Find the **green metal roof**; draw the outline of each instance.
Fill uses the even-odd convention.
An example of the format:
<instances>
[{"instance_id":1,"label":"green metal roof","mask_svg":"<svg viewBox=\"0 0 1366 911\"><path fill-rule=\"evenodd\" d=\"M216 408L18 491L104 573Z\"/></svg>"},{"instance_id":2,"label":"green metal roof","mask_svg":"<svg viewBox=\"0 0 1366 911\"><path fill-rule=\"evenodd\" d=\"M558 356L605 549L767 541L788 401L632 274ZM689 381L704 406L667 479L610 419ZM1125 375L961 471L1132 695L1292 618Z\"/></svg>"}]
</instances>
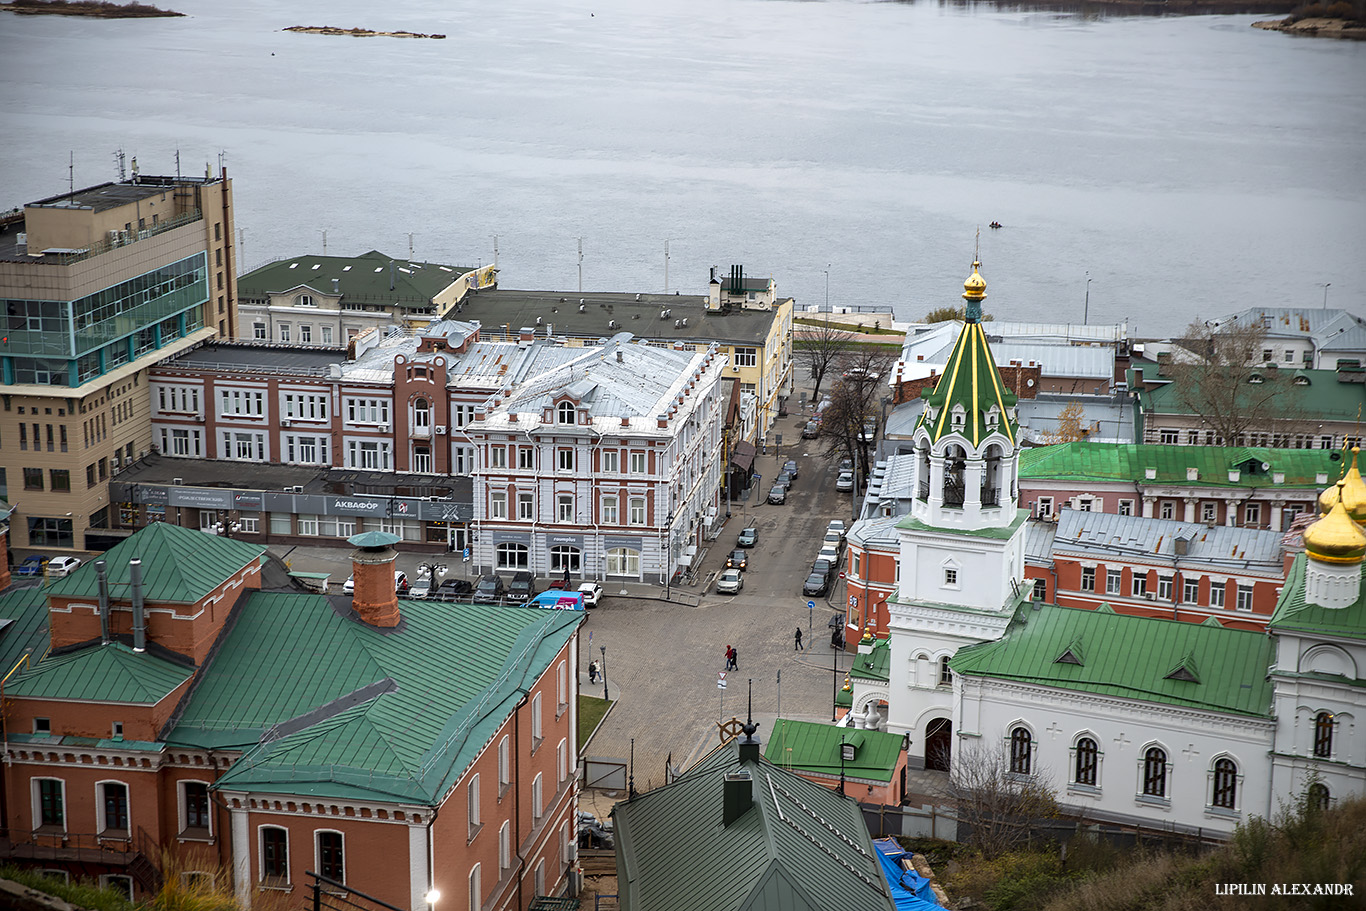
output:
<instances>
[{"instance_id":1,"label":"green metal roof","mask_svg":"<svg viewBox=\"0 0 1366 911\"><path fill-rule=\"evenodd\" d=\"M1266 676L1273 661L1274 641L1264 633L1212 627L1199 624L1043 604L1036 610L1027 605L1019 609L1003 639L959 649L949 666L957 674L1013 680L1070 690L1264 718L1270 715L1272 688ZM1058 661L1069 651L1082 662Z\"/></svg>"},{"instance_id":2,"label":"green metal roof","mask_svg":"<svg viewBox=\"0 0 1366 911\"><path fill-rule=\"evenodd\" d=\"M1277 412L1270 416L1293 420L1357 420L1359 408L1366 404L1366 383L1338 381L1338 371L1330 369L1265 369L1258 372L1262 380L1260 384L1248 384L1246 391L1248 396L1264 397L1270 384L1276 384ZM1181 400L1179 383L1174 380L1164 385L1140 390L1140 402L1143 412L1150 414L1190 414L1190 408Z\"/></svg>"},{"instance_id":3,"label":"green metal roof","mask_svg":"<svg viewBox=\"0 0 1366 911\"><path fill-rule=\"evenodd\" d=\"M347 539L348 544L361 548L381 548L390 546L402 540L400 536L391 533L375 530L355 534Z\"/></svg>"},{"instance_id":4,"label":"green metal roof","mask_svg":"<svg viewBox=\"0 0 1366 911\"><path fill-rule=\"evenodd\" d=\"M1355 603L1345 608L1331 609L1307 603L1305 599L1305 575L1307 556L1302 553L1296 557L1284 584L1276 607L1268 624L1268 630L1332 636L1355 639L1366 639L1366 585L1362 586L1359 596Z\"/></svg>"},{"instance_id":5,"label":"green metal roof","mask_svg":"<svg viewBox=\"0 0 1366 911\"><path fill-rule=\"evenodd\" d=\"M676 781L616 805L613 811L617 857L617 887L622 907L635 911L768 911L892 911L894 904L861 811L856 803L757 756L742 758L736 743L719 747ZM750 774L752 805L728 826L723 825L723 794L728 772Z\"/></svg>"},{"instance_id":6,"label":"green metal roof","mask_svg":"<svg viewBox=\"0 0 1366 911\"><path fill-rule=\"evenodd\" d=\"M1017 438L1017 423L1011 419L1007 410L1016 404L1017 396L1005 388L991 353L981 322L965 322L942 376L932 391L922 391L928 405L917 424L927 426L932 443L952 433L961 433L975 448L991 433L1001 433L1014 444ZM964 425L956 430L951 426L955 404L963 407ZM987 417L992 406L996 407L997 424L988 426ZM933 421L929 420L930 409L937 409Z\"/></svg>"},{"instance_id":7,"label":"green metal roof","mask_svg":"<svg viewBox=\"0 0 1366 911\"><path fill-rule=\"evenodd\" d=\"M103 554L112 599L127 601L131 596L129 581L129 561L141 558L144 599L149 602L194 603L211 592L226 579L260 557L266 549L262 546L160 522L149 525ZM51 584L47 592L55 596L93 599L99 597L93 560L85 563L70 575Z\"/></svg>"},{"instance_id":8,"label":"green metal roof","mask_svg":"<svg viewBox=\"0 0 1366 911\"><path fill-rule=\"evenodd\" d=\"M846 742L855 746L854 760L843 762L845 777L889 783L899 761L903 739L901 735L872 730L847 729L829 724L777 718L763 758L787 769L838 777L841 771L841 745Z\"/></svg>"},{"instance_id":9,"label":"green metal roof","mask_svg":"<svg viewBox=\"0 0 1366 911\"><path fill-rule=\"evenodd\" d=\"M393 630L375 629L345 615L346 601L320 595L258 592L251 595L215 658L204 671L168 741L207 748L229 747L248 751L216 785L223 788L347 798L395 799L436 805L571 636L582 613L463 604L457 612L440 602L402 601L402 624Z\"/></svg>"},{"instance_id":10,"label":"green metal roof","mask_svg":"<svg viewBox=\"0 0 1366 911\"><path fill-rule=\"evenodd\" d=\"M885 681L889 680L890 651L888 639L874 639L871 652L855 654L848 672L849 676L854 679Z\"/></svg>"},{"instance_id":11,"label":"green metal roof","mask_svg":"<svg viewBox=\"0 0 1366 911\"><path fill-rule=\"evenodd\" d=\"M117 738L98 738L69 735L33 734L20 734L10 733L7 738L10 743L18 743L40 745L51 747L84 747L103 751L118 750L157 753L164 749L164 744L156 741L142 741Z\"/></svg>"},{"instance_id":12,"label":"green metal roof","mask_svg":"<svg viewBox=\"0 0 1366 911\"><path fill-rule=\"evenodd\" d=\"M1283 449L1264 447L1229 447L1103 443L1082 441L1025 449L1020 452L1020 480L1065 479L1091 480L1146 481L1146 469L1156 469L1156 477L1147 483L1187 485L1187 468L1197 468L1201 486L1235 488L1321 488L1336 481L1343 473L1347 463L1340 452L1320 449ZM1272 485L1274 472L1284 472L1284 483ZM1240 470L1239 481L1230 481L1228 475L1230 469ZM1316 475L1327 474L1327 482L1317 482Z\"/></svg>"},{"instance_id":13,"label":"green metal roof","mask_svg":"<svg viewBox=\"0 0 1366 911\"><path fill-rule=\"evenodd\" d=\"M909 530L942 532L948 535L964 535L974 537L1002 539L1008 539L1012 537L1019 526L1027 520L1031 514L1028 509L1019 509L1015 518L1009 526L974 529L949 528L929 525L909 515L896 524L896 528Z\"/></svg>"},{"instance_id":14,"label":"green metal roof","mask_svg":"<svg viewBox=\"0 0 1366 911\"><path fill-rule=\"evenodd\" d=\"M30 588L13 589L0 596L0 678L8 673L26 653L30 655L30 666L34 665L49 648L47 595L39 585Z\"/></svg>"},{"instance_id":15,"label":"green metal roof","mask_svg":"<svg viewBox=\"0 0 1366 911\"><path fill-rule=\"evenodd\" d=\"M272 293L282 293L304 285L321 294L332 294L334 278L344 300L352 303L407 304L426 306L443 290L466 273L476 268L471 266L444 266L440 264L399 260L373 250L358 257L296 256L263 266L239 277L238 281L239 297L262 298Z\"/></svg>"},{"instance_id":16,"label":"green metal roof","mask_svg":"<svg viewBox=\"0 0 1366 911\"><path fill-rule=\"evenodd\" d=\"M47 657L9 685L8 694L18 697L147 705L157 704L192 676L194 670L145 652L135 653L130 647L118 641L104 645L92 645L74 652Z\"/></svg>"}]
</instances>

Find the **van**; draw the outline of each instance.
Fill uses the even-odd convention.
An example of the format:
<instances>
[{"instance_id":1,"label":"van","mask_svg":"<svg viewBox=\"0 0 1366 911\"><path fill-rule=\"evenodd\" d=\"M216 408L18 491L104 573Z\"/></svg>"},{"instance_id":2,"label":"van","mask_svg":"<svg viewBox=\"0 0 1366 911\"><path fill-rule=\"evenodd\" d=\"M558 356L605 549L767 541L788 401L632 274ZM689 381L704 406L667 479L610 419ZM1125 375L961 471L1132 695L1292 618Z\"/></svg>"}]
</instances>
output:
<instances>
[{"instance_id":1,"label":"van","mask_svg":"<svg viewBox=\"0 0 1366 911\"><path fill-rule=\"evenodd\" d=\"M494 572L480 576L476 584L471 603L482 604L490 604L499 602L503 598L505 591L504 580Z\"/></svg>"}]
</instances>

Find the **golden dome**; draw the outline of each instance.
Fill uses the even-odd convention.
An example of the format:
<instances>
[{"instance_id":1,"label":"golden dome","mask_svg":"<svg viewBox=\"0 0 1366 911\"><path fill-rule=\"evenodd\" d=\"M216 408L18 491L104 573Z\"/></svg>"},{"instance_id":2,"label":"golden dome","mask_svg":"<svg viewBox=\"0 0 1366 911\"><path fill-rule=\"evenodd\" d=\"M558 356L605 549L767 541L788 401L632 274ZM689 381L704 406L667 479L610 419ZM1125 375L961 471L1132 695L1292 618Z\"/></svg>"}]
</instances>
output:
<instances>
[{"instance_id":1,"label":"golden dome","mask_svg":"<svg viewBox=\"0 0 1366 911\"><path fill-rule=\"evenodd\" d=\"M965 281L963 299L971 301L981 301L985 296L986 283L980 274L981 261L974 261L972 265L973 271L970 277Z\"/></svg>"},{"instance_id":2,"label":"golden dome","mask_svg":"<svg viewBox=\"0 0 1366 911\"><path fill-rule=\"evenodd\" d=\"M1340 500L1339 487L1335 485L1325 489L1319 496L1317 500L1319 509L1319 516L1326 516Z\"/></svg>"},{"instance_id":3,"label":"golden dome","mask_svg":"<svg viewBox=\"0 0 1366 911\"><path fill-rule=\"evenodd\" d=\"M1327 515L1310 525L1304 532L1304 544L1310 557L1323 562L1343 564L1360 563L1366 555L1366 534L1356 522L1351 519L1342 501L1342 495L1346 480L1338 482L1339 498Z\"/></svg>"},{"instance_id":4,"label":"golden dome","mask_svg":"<svg viewBox=\"0 0 1366 911\"><path fill-rule=\"evenodd\" d=\"M1362 477L1357 464L1360 447L1353 447L1352 464L1342 479L1340 497L1348 514L1355 522L1360 523L1366 522L1366 481Z\"/></svg>"}]
</instances>

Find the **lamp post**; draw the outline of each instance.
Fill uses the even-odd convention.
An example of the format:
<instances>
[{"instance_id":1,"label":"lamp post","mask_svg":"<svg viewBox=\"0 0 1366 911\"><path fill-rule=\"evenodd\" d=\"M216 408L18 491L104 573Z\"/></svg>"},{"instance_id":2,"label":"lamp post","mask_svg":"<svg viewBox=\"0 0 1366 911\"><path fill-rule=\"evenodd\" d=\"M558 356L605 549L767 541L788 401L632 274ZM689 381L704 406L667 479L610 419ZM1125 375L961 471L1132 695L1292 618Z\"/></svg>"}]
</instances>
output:
<instances>
[{"instance_id":1,"label":"lamp post","mask_svg":"<svg viewBox=\"0 0 1366 911\"><path fill-rule=\"evenodd\" d=\"M1328 290L1332 283L1325 283L1323 286L1324 293L1323 298L1323 309L1326 310L1328 294Z\"/></svg>"},{"instance_id":2,"label":"lamp post","mask_svg":"<svg viewBox=\"0 0 1366 911\"><path fill-rule=\"evenodd\" d=\"M604 700L609 701L605 667L605 645L600 647L601 655L601 665L600 672L602 676L604 689Z\"/></svg>"},{"instance_id":3,"label":"lamp post","mask_svg":"<svg viewBox=\"0 0 1366 911\"><path fill-rule=\"evenodd\" d=\"M1083 322L1086 326L1089 316L1089 286L1091 282L1091 278L1089 276L1089 270L1086 273L1085 299L1084 306L1084 317Z\"/></svg>"},{"instance_id":4,"label":"lamp post","mask_svg":"<svg viewBox=\"0 0 1366 911\"><path fill-rule=\"evenodd\" d=\"M666 577L666 601L669 600L672 574L671 567L671 553L672 549L671 534L671 528L674 517L674 513L670 511L667 516L663 542L665 571Z\"/></svg>"},{"instance_id":5,"label":"lamp post","mask_svg":"<svg viewBox=\"0 0 1366 911\"><path fill-rule=\"evenodd\" d=\"M434 597L438 589L439 584L438 580L444 577L448 571L448 566L443 563L419 563L417 567L419 578L426 574L430 580L427 597Z\"/></svg>"},{"instance_id":6,"label":"lamp post","mask_svg":"<svg viewBox=\"0 0 1366 911\"><path fill-rule=\"evenodd\" d=\"M829 269L831 264L827 263L827 267L824 271L825 279L825 310L827 314L830 312L829 303Z\"/></svg>"},{"instance_id":7,"label":"lamp post","mask_svg":"<svg viewBox=\"0 0 1366 911\"><path fill-rule=\"evenodd\" d=\"M832 646L832 723L837 720L837 704L839 683L838 668L838 660L839 648Z\"/></svg>"},{"instance_id":8,"label":"lamp post","mask_svg":"<svg viewBox=\"0 0 1366 911\"><path fill-rule=\"evenodd\" d=\"M241 530L240 522L236 520L238 518L233 511L220 511L218 514L218 520L215 525L215 533L221 537L232 538L235 534Z\"/></svg>"}]
</instances>

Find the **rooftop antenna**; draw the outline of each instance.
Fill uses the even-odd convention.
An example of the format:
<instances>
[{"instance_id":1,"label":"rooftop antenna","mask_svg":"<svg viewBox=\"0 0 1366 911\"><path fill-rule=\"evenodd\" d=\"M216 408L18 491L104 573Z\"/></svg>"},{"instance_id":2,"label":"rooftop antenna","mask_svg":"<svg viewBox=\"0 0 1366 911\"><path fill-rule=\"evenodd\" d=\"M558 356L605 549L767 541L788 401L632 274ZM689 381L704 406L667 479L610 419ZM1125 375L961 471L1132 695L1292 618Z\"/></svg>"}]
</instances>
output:
<instances>
[{"instance_id":1,"label":"rooftop antenna","mask_svg":"<svg viewBox=\"0 0 1366 911\"><path fill-rule=\"evenodd\" d=\"M69 167L69 194L74 194L74 150L70 150Z\"/></svg>"},{"instance_id":2,"label":"rooftop antenna","mask_svg":"<svg viewBox=\"0 0 1366 911\"><path fill-rule=\"evenodd\" d=\"M409 243L409 262L413 262L414 252L414 246L413 242L414 234L413 232L407 232Z\"/></svg>"},{"instance_id":3,"label":"rooftop antenna","mask_svg":"<svg viewBox=\"0 0 1366 911\"><path fill-rule=\"evenodd\" d=\"M578 237L578 291L582 293L582 271L583 255L582 238Z\"/></svg>"},{"instance_id":4,"label":"rooftop antenna","mask_svg":"<svg viewBox=\"0 0 1366 911\"><path fill-rule=\"evenodd\" d=\"M220 177L224 173L226 160L226 150L220 149L218 153L218 164Z\"/></svg>"},{"instance_id":5,"label":"rooftop antenna","mask_svg":"<svg viewBox=\"0 0 1366 911\"><path fill-rule=\"evenodd\" d=\"M124 150L120 147L114 154L118 167L119 181L122 182L126 180L126 155Z\"/></svg>"},{"instance_id":6,"label":"rooftop antenna","mask_svg":"<svg viewBox=\"0 0 1366 911\"><path fill-rule=\"evenodd\" d=\"M181 172L180 151L178 148L175 153L176 173L177 180L181 179Z\"/></svg>"},{"instance_id":7,"label":"rooftop antenna","mask_svg":"<svg viewBox=\"0 0 1366 911\"><path fill-rule=\"evenodd\" d=\"M664 293L667 293L669 285L669 263L670 257L669 244L669 240L666 239L664 246Z\"/></svg>"},{"instance_id":8,"label":"rooftop antenna","mask_svg":"<svg viewBox=\"0 0 1366 911\"><path fill-rule=\"evenodd\" d=\"M498 248L498 234L493 234L493 254L494 252L493 264L496 270L498 263L498 257L499 253Z\"/></svg>"}]
</instances>

